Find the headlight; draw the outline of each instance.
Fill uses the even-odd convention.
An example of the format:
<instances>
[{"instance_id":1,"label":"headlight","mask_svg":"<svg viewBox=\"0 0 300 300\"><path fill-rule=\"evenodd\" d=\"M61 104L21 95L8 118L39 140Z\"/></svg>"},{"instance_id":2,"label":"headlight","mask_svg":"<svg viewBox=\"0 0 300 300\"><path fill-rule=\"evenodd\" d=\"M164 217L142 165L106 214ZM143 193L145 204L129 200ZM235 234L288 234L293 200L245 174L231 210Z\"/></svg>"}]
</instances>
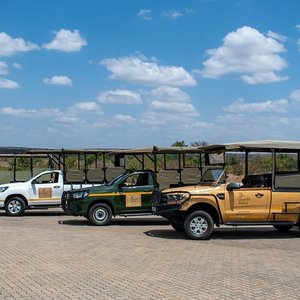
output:
<instances>
[{"instance_id":1,"label":"headlight","mask_svg":"<svg viewBox=\"0 0 300 300\"><path fill-rule=\"evenodd\" d=\"M179 192L173 192L175 193L171 193L163 194L162 197L163 202L165 202L167 204L177 204L187 200L190 198L190 194L187 192L177 193Z\"/></svg>"},{"instance_id":2,"label":"headlight","mask_svg":"<svg viewBox=\"0 0 300 300\"><path fill-rule=\"evenodd\" d=\"M2 187L0 187L0 193L1 193L7 190L9 188L6 186Z\"/></svg>"},{"instance_id":3,"label":"headlight","mask_svg":"<svg viewBox=\"0 0 300 300\"><path fill-rule=\"evenodd\" d=\"M89 193L90 191L88 190L86 190L84 191L73 192L72 194L72 198L75 199L85 198Z\"/></svg>"}]
</instances>

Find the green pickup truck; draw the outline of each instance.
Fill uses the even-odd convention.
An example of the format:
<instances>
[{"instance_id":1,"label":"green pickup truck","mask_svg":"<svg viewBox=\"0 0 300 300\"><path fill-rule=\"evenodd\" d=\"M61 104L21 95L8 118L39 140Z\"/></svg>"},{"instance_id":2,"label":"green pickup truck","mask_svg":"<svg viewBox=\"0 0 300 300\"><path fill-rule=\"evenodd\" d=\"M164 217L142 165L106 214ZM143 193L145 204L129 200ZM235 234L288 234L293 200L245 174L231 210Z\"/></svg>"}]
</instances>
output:
<instances>
[{"instance_id":1,"label":"green pickup truck","mask_svg":"<svg viewBox=\"0 0 300 300\"><path fill-rule=\"evenodd\" d=\"M62 207L66 213L75 216L83 216L96 226L107 225L111 222L112 216L121 215L128 216L148 214L152 214L152 204L151 200L153 192L158 190L158 186L154 172L153 171L129 171L117 177L108 183L98 186L64 192L62 196Z\"/></svg>"}]
</instances>

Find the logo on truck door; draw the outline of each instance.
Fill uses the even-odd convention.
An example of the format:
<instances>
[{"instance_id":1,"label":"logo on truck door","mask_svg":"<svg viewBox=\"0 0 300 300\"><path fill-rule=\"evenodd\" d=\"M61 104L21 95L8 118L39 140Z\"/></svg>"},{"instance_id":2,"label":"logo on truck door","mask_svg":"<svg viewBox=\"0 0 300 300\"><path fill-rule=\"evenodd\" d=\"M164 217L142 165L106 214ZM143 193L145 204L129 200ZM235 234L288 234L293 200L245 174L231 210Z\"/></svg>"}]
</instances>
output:
<instances>
[{"instance_id":1,"label":"logo on truck door","mask_svg":"<svg viewBox=\"0 0 300 300\"><path fill-rule=\"evenodd\" d=\"M52 188L39 188L38 190L39 198L52 198Z\"/></svg>"},{"instance_id":2,"label":"logo on truck door","mask_svg":"<svg viewBox=\"0 0 300 300\"><path fill-rule=\"evenodd\" d=\"M129 193L131 194L126 194L126 207L140 207L142 206L141 199L141 194L139 193L131 193L133 194Z\"/></svg>"}]
</instances>

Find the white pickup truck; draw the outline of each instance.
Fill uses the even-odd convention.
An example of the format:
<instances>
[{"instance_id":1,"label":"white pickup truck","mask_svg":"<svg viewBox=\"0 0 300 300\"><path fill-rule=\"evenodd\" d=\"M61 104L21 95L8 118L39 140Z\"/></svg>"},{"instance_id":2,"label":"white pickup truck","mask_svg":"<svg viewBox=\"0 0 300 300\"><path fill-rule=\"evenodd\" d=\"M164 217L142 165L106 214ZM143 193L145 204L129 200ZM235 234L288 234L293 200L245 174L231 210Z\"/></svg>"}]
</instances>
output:
<instances>
[{"instance_id":1,"label":"white pickup truck","mask_svg":"<svg viewBox=\"0 0 300 300\"><path fill-rule=\"evenodd\" d=\"M0 209L4 208L7 215L14 216L18 216L23 215L26 209L35 208L42 208L59 207L61 204L61 197L63 192L73 189L77 189L92 186L92 184L77 184L65 183L64 179L63 172L59 170L48 170L37 175L25 182L19 182L4 184L0 184Z\"/></svg>"}]
</instances>

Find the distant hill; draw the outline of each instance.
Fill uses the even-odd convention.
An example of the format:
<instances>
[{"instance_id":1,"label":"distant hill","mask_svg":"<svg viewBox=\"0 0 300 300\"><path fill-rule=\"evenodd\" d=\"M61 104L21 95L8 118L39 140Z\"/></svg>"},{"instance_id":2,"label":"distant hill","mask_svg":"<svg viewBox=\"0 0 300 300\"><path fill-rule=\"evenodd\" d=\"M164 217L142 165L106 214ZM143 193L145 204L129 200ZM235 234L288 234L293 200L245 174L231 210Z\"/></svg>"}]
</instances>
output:
<instances>
[{"instance_id":1,"label":"distant hill","mask_svg":"<svg viewBox=\"0 0 300 300\"><path fill-rule=\"evenodd\" d=\"M32 148L20 147L0 147L0 154L22 154L27 153L25 152L29 150Z\"/></svg>"}]
</instances>

